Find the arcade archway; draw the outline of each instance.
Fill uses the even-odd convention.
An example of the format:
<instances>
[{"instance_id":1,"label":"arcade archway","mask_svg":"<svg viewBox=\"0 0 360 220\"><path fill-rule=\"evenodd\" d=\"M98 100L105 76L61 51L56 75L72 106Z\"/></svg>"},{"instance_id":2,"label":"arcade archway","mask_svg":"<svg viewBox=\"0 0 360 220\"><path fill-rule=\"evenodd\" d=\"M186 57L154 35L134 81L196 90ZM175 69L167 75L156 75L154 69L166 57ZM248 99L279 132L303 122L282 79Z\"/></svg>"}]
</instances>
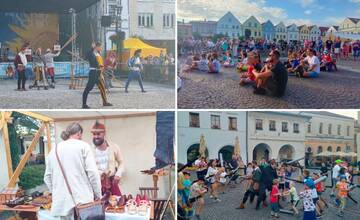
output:
<instances>
[{"instance_id":1,"label":"arcade archway","mask_svg":"<svg viewBox=\"0 0 360 220\"><path fill-rule=\"evenodd\" d=\"M259 161L263 158L265 158L265 160L269 160L271 156L271 151L270 146L264 143L259 143L261 144L256 145L253 151L253 160Z\"/></svg>"}]
</instances>

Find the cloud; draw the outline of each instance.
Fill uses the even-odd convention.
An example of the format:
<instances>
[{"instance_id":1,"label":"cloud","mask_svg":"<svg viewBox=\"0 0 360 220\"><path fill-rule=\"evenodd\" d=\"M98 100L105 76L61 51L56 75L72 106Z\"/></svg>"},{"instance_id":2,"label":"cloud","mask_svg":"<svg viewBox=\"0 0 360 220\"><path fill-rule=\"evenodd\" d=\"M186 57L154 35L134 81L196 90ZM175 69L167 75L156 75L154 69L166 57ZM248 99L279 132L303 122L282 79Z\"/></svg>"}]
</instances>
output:
<instances>
[{"instance_id":1,"label":"cloud","mask_svg":"<svg viewBox=\"0 0 360 220\"><path fill-rule=\"evenodd\" d=\"M349 0L350 2L355 3L360 3L360 0Z\"/></svg>"},{"instance_id":2,"label":"cloud","mask_svg":"<svg viewBox=\"0 0 360 220\"><path fill-rule=\"evenodd\" d=\"M186 21L193 20L201 20L205 19L210 20L217 20L223 16L227 11L231 11L240 21L242 23L253 14L260 22L264 22L270 19L275 23L285 19L288 17L285 10L281 8L277 7L268 7L265 0L220 0L216 1L200 0L178 0L178 10L177 10L179 19L185 19Z\"/></svg>"},{"instance_id":3,"label":"cloud","mask_svg":"<svg viewBox=\"0 0 360 220\"><path fill-rule=\"evenodd\" d=\"M305 9L304 14L310 15L312 12L311 10L306 10Z\"/></svg>"}]
</instances>

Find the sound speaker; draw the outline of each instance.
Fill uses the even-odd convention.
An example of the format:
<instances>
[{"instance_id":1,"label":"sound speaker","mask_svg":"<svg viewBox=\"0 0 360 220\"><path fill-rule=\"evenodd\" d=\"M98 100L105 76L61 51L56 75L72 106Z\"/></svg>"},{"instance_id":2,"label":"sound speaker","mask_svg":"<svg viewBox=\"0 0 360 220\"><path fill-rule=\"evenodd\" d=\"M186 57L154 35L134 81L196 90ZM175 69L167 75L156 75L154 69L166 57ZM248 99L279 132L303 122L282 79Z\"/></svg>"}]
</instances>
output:
<instances>
[{"instance_id":1,"label":"sound speaker","mask_svg":"<svg viewBox=\"0 0 360 220\"><path fill-rule=\"evenodd\" d=\"M104 27L110 27L112 22L112 20L111 16L102 16L101 19L101 26Z\"/></svg>"}]
</instances>

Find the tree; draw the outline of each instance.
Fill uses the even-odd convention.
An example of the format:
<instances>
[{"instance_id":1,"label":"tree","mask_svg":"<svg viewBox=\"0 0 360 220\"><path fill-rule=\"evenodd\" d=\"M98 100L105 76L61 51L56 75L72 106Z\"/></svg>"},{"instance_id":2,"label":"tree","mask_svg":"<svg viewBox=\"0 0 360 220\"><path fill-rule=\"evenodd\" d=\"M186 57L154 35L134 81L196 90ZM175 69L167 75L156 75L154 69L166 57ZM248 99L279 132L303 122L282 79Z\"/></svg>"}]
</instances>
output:
<instances>
[{"instance_id":1,"label":"tree","mask_svg":"<svg viewBox=\"0 0 360 220\"><path fill-rule=\"evenodd\" d=\"M15 170L20 160L20 145L19 138L22 136L36 133L40 126L40 122L37 120L33 118L20 113L13 111L11 117L13 118L12 123L8 123L9 137L10 147L12 162L13 169Z\"/></svg>"}]
</instances>

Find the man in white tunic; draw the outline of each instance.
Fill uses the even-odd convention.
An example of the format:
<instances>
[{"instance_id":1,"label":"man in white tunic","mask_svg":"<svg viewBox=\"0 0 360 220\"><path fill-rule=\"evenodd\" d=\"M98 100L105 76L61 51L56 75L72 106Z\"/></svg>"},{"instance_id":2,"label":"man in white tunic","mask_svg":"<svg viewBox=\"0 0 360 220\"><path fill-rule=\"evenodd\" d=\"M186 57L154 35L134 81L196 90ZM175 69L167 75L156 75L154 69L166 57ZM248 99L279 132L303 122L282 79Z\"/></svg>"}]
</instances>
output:
<instances>
[{"instance_id":1,"label":"man in white tunic","mask_svg":"<svg viewBox=\"0 0 360 220\"><path fill-rule=\"evenodd\" d=\"M120 149L118 145L107 140L106 136L106 132L105 125L96 121L92 128L93 140L94 147L92 149L94 153L97 166L103 183L107 182L104 178L109 178L109 180L112 184L111 189L106 189L105 185L108 184L103 184L102 193L105 194L105 192L110 190L112 195L121 195L119 185L121 177L122 178L124 170L124 166L123 157L121 153Z\"/></svg>"},{"instance_id":2,"label":"man in white tunic","mask_svg":"<svg viewBox=\"0 0 360 220\"><path fill-rule=\"evenodd\" d=\"M83 128L77 123L71 123L62 134L61 136L64 141L60 142L49 154L46 161L46 169L44 177L44 181L52 194L52 202L51 215L61 220L70 220L74 219L74 209L75 205L88 203L101 198L101 187L100 178L94 157L92 153L91 148L87 143L81 140ZM56 157L56 148L58 148L58 154L66 176L73 194L75 204L66 186L65 180Z\"/></svg>"}]
</instances>

